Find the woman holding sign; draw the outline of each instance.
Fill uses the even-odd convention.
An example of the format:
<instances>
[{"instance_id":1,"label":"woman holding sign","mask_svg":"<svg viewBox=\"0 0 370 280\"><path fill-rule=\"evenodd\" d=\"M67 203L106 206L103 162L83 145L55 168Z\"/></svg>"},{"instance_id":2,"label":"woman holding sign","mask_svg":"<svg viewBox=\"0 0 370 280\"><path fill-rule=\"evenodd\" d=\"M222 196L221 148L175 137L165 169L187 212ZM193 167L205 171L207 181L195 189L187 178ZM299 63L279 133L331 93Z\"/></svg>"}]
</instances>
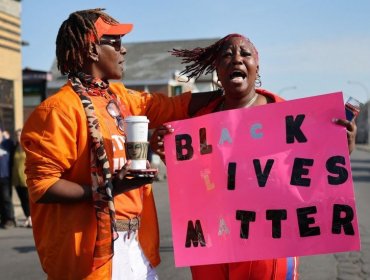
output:
<instances>
[{"instance_id":1,"label":"woman holding sign","mask_svg":"<svg viewBox=\"0 0 370 280\"><path fill-rule=\"evenodd\" d=\"M210 73L216 71L220 85L223 89L224 95L218 98L209 105L198 111L194 116L198 116L219 111L257 106L284 101L280 97L268 91L257 88L261 85L259 70L258 51L248 38L238 34L230 34L211 45L204 48L196 48L192 50L181 50L173 49L172 54L181 58L187 65L185 69L181 74L185 74L189 78L196 78L205 73ZM297 279L298 275L298 261L296 257L265 260L249 261L234 263L230 263L196 266L191 267L192 276L194 280L209 279L228 279L237 280L256 279L260 280L269 279ZM164 155L163 136L174 131L170 126L165 126L155 131L151 139L152 148L164 159ZM348 144L350 153L354 148L356 131L356 127L355 123L344 120L335 119L334 122L347 128Z\"/></svg>"}]
</instances>

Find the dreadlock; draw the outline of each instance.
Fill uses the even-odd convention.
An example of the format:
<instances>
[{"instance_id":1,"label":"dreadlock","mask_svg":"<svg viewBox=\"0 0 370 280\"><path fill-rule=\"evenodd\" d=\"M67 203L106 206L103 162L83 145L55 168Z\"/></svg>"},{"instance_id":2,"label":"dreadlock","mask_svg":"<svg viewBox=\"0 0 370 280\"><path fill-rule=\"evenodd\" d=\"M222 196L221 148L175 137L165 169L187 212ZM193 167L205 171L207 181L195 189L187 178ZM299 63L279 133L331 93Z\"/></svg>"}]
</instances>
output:
<instances>
[{"instance_id":1,"label":"dreadlock","mask_svg":"<svg viewBox=\"0 0 370 280\"><path fill-rule=\"evenodd\" d=\"M213 72L216 67L216 62L217 58L225 43L231 38L235 37L239 37L243 38L249 42L252 46L258 60L258 54L257 50L250 40L242 35L234 33L235 34L230 34L224 37L213 44L209 46L204 48L198 47L191 50L183 49L173 49L170 53L177 57L182 58L181 64L188 64L182 72L180 72L180 75L186 75L190 79L194 77L199 78L203 73L207 74Z\"/></svg>"},{"instance_id":2,"label":"dreadlock","mask_svg":"<svg viewBox=\"0 0 370 280\"><path fill-rule=\"evenodd\" d=\"M68 19L63 22L58 32L56 40L56 48L57 66L63 75L70 73L76 73L82 70L83 65L91 40L91 35L93 35L96 41L98 38L97 32L94 23L100 17L105 21L109 23L119 23L114 19L105 13L104 13L102 8L96 8L98 9L93 9L77 11L69 15Z\"/></svg>"}]
</instances>

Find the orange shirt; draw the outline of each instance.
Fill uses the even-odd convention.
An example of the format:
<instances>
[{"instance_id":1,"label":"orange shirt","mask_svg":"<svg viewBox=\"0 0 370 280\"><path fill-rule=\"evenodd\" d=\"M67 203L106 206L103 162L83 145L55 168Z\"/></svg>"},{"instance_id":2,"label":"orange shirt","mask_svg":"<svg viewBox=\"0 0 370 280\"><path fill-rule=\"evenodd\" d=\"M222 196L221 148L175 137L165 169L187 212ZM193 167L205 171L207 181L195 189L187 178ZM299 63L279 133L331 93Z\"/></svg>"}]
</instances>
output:
<instances>
[{"instance_id":1,"label":"orange shirt","mask_svg":"<svg viewBox=\"0 0 370 280\"><path fill-rule=\"evenodd\" d=\"M120 170L126 161L125 140L123 133L119 129L115 120L111 117L106 109L107 104L111 98L98 95L90 97L94 105L95 110L100 122L104 122L104 126L109 134L109 141L111 144L111 148L109 152L113 155L110 159L111 170ZM127 192L123 195L115 196L114 198L116 214L116 220L125 219L129 219L139 215L142 210L142 188L138 188ZM109 148L105 145L106 149Z\"/></svg>"},{"instance_id":2,"label":"orange shirt","mask_svg":"<svg viewBox=\"0 0 370 280\"><path fill-rule=\"evenodd\" d=\"M84 202L64 204L53 203L47 204L36 203L53 184L61 178L80 184L88 185L91 181L90 166L90 142L87 125L86 116L79 97L73 90L70 84L66 84L54 95L50 97L37 107L26 122L22 132L22 144L26 153L26 166L27 184L29 188L31 211L35 241L41 264L49 279L106 279L110 279L111 271L111 261L94 272L92 270L93 252L95 244L97 227L93 202ZM132 115L147 115L150 121L149 126L155 127L167 121L186 118L191 94L187 93L173 98L169 98L161 94L150 94L127 90L123 84L110 84L110 90L116 94ZM159 244L157 219L151 186L147 185L136 191L115 197L117 211L120 217L128 217L141 213L142 223L139 233L139 240L145 254L154 267L160 263L158 248ZM95 110L99 120L107 154L113 173L113 146L111 132L104 119L106 110ZM92 97L93 105L102 108L103 104L97 104L102 100L94 100L102 97Z\"/></svg>"}]
</instances>

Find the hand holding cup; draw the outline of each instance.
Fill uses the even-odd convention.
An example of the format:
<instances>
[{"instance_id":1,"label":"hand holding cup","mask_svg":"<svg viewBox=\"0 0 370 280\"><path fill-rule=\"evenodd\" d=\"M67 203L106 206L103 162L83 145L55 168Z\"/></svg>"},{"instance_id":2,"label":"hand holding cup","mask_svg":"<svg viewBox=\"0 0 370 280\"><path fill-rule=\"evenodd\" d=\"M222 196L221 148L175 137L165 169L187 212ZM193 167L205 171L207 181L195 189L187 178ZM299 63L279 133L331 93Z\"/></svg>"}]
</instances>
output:
<instances>
[{"instance_id":1,"label":"hand holding cup","mask_svg":"<svg viewBox=\"0 0 370 280\"><path fill-rule=\"evenodd\" d=\"M131 169L132 160L128 160L121 170L117 170L113 180L113 195L117 195L121 193L129 191L140 187L144 185L153 183L154 178L158 175L158 169L150 169L150 165L147 160L146 165L147 169L143 170L135 170Z\"/></svg>"}]
</instances>

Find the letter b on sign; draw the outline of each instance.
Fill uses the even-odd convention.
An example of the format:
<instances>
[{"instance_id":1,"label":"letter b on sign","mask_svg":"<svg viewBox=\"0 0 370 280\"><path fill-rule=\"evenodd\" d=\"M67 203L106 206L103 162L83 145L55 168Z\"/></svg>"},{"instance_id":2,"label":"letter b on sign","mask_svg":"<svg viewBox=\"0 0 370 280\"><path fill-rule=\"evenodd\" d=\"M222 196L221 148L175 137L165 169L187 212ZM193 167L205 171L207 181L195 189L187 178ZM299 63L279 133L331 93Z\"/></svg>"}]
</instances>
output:
<instances>
[{"instance_id":1,"label":"letter b on sign","mask_svg":"<svg viewBox=\"0 0 370 280\"><path fill-rule=\"evenodd\" d=\"M194 150L191 144L192 144L192 139L190 135L188 134L181 134L175 136L176 150L176 156L178 161L188 160L192 158L194 151Z\"/></svg>"}]
</instances>

